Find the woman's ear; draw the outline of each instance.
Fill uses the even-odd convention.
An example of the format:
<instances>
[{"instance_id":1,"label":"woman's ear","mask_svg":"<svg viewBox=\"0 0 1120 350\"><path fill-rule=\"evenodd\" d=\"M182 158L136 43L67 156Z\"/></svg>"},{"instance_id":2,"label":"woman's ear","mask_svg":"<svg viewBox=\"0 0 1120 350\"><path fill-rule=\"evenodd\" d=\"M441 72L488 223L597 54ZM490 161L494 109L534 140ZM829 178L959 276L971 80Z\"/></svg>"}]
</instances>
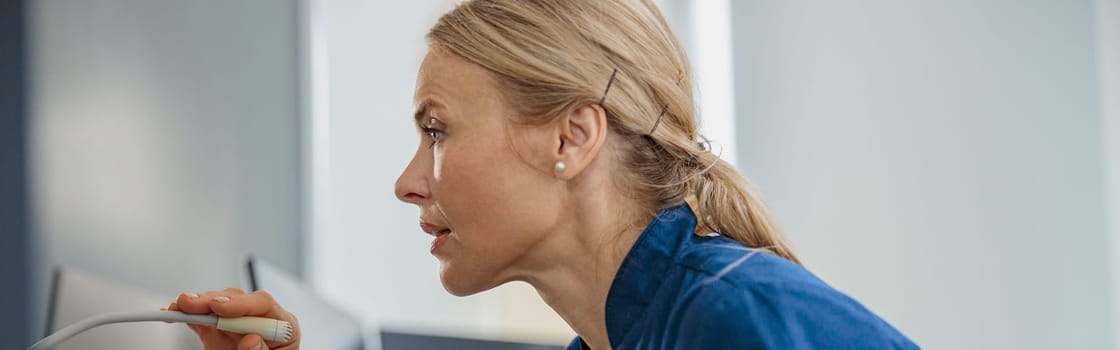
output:
<instances>
[{"instance_id":1,"label":"woman's ear","mask_svg":"<svg viewBox=\"0 0 1120 350\"><path fill-rule=\"evenodd\" d=\"M559 145L554 154L556 164L553 169L554 175L561 179L571 179L583 172L594 160L605 141L608 130L608 124L605 110L599 104L588 104L573 110L559 120L558 126Z\"/></svg>"}]
</instances>

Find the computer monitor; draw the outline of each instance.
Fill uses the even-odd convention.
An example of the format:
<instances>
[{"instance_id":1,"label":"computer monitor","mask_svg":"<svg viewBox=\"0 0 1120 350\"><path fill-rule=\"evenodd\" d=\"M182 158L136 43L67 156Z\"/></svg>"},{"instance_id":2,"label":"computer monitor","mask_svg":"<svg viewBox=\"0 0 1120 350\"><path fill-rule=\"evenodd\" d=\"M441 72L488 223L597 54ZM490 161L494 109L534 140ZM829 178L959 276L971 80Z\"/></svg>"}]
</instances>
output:
<instances>
[{"instance_id":1,"label":"computer monitor","mask_svg":"<svg viewBox=\"0 0 1120 350\"><path fill-rule=\"evenodd\" d=\"M287 310L297 316L301 330L301 349L360 350L366 349L362 328L358 320L340 308L325 300L314 292L296 276L274 265L255 257L249 257L247 264L251 289L267 291Z\"/></svg>"},{"instance_id":2,"label":"computer monitor","mask_svg":"<svg viewBox=\"0 0 1120 350\"><path fill-rule=\"evenodd\" d=\"M382 350L426 350L445 349L468 350L563 350L564 346L524 343L488 340L420 334L382 330L380 335Z\"/></svg>"},{"instance_id":3,"label":"computer monitor","mask_svg":"<svg viewBox=\"0 0 1120 350\"><path fill-rule=\"evenodd\" d=\"M154 311L169 304L173 299L161 294L101 277L72 267L59 267L54 270L48 306L46 331L44 337L69 325L91 316L107 313L137 311ZM55 350L86 349L199 349L199 343L196 336L184 325L158 322L145 322L107 325L84 332L60 344Z\"/></svg>"}]
</instances>

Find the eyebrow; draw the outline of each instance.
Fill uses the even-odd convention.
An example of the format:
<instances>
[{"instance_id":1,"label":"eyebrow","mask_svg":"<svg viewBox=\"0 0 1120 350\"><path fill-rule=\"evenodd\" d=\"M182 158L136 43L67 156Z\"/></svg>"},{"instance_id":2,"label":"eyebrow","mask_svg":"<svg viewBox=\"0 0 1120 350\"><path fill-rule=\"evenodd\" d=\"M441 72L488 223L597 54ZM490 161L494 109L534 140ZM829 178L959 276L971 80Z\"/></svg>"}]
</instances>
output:
<instances>
[{"instance_id":1,"label":"eyebrow","mask_svg":"<svg viewBox=\"0 0 1120 350\"><path fill-rule=\"evenodd\" d=\"M439 103L429 99L423 99L418 105L414 114L414 121L419 128L424 128L423 122L423 118L427 117L431 109L439 107L443 107Z\"/></svg>"}]
</instances>

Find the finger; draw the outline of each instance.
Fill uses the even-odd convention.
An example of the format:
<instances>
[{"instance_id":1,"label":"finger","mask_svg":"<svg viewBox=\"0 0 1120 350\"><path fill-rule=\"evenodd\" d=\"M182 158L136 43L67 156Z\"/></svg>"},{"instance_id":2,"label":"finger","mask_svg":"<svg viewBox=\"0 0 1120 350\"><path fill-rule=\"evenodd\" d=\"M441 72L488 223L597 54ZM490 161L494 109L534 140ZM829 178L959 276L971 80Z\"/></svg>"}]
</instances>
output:
<instances>
[{"instance_id":1,"label":"finger","mask_svg":"<svg viewBox=\"0 0 1120 350\"><path fill-rule=\"evenodd\" d=\"M268 348L265 343L262 337L256 334L248 334L243 337L238 344L237 349L240 350L267 350Z\"/></svg>"},{"instance_id":2,"label":"finger","mask_svg":"<svg viewBox=\"0 0 1120 350\"><path fill-rule=\"evenodd\" d=\"M195 314L207 314L211 313L208 302L208 299L203 299L200 295L192 293L184 292L177 297L175 304L179 307L179 311Z\"/></svg>"},{"instance_id":3,"label":"finger","mask_svg":"<svg viewBox=\"0 0 1120 350\"><path fill-rule=\"evenodd\" d=\"M225 317L254 316L280 316L282 311L273 298L269 293L262 291L257 291L251 294L247 294L220 296L213 298L210 302L209 308L216 314Z\"/></svg>"},{"instance_id":4,"label":"finger","mask_svg":"<svg viewBox=\"0 0 1120 350\"><path fill-rule=\"evenodd\" d=\"M191 293L182 293L176 301L179 306L181 311L188 313L199 314L208 314L213 312L210 307L212 299L224 296L228 297L235 295L244 294L245 292L239 288L228 288L221 291L208 291L200 295Z\"/></svg>"}]
</instances>

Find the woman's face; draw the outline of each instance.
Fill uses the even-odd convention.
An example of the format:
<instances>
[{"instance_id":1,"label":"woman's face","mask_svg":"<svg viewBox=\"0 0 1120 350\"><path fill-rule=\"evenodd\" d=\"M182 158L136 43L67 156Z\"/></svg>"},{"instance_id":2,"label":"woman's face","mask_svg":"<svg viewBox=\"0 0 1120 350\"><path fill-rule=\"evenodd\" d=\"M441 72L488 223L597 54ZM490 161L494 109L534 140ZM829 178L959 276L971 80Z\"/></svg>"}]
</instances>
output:
<instances>
[{"instance_id":1,"label":"woman's face","mask_svg":"<svg viewBox=\"0 0 1120 350\"><path fill-rule=\"evenodd\" d=\"M516 278L516 264L524 257L532 254L534 246L557 226L560 206L557 202L559 183L550 172L554 160L548 159L547 133L541 132L542 127L530 127L514 124L515 111L505 100L496 81L485 69L458 56L434 48L425 58L419 70L414 100L420 142L413 158L396 183L395 193L399 200L419 206L422 229L433 237L431 252L441 263L441 280L445 288L454 295L467 295L483 291Z\"/></svg>"}]
</instances>

